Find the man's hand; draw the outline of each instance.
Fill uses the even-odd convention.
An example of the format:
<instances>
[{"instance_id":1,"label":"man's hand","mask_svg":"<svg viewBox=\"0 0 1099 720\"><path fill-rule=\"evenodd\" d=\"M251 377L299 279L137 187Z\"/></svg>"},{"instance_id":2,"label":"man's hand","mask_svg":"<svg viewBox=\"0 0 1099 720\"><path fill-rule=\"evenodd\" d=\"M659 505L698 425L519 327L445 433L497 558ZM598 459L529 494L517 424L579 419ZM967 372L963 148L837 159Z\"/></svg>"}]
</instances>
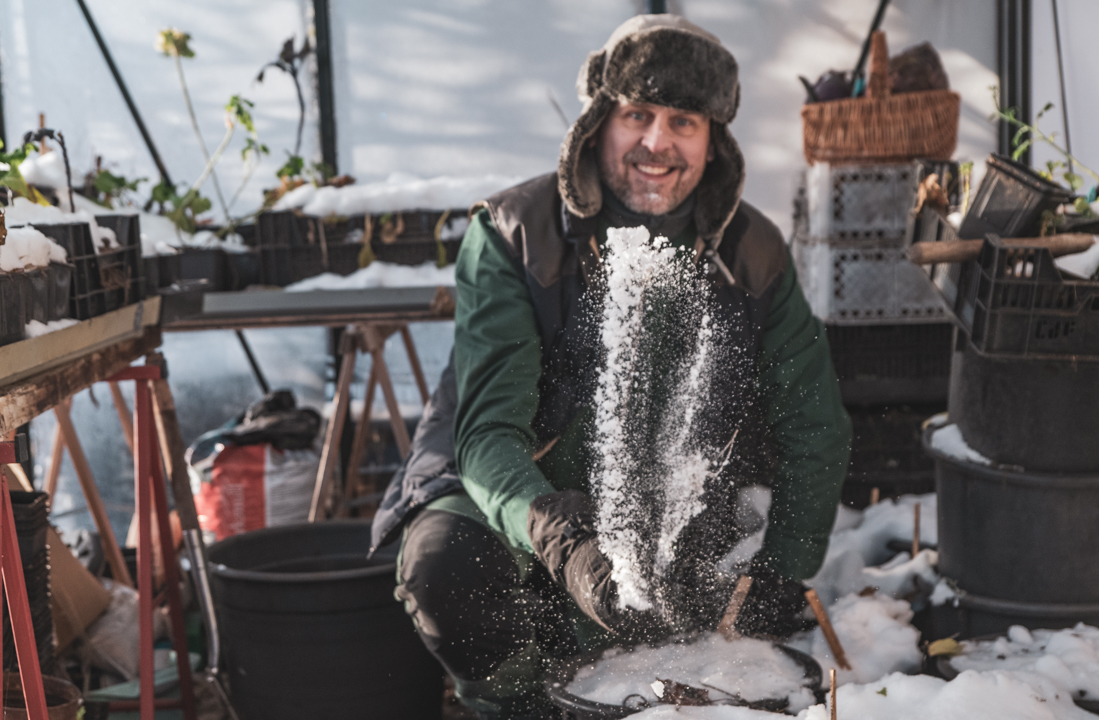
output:
<instances>
[{"instance_id":1,"label":"man's hand","mask_svg":"<svg viewBox=\"0 0 1099 720\"><path fill-rule=\"evenodd\" d=\"M804 611L808 604L805 596L806 586L799 582L779 575L764 564L755 563L748 573L754 580L735 624L736 630L743 635L779 639L784 639L796 632L812 627L815 622L805 617Z\"/></svg>"},{"instance_id":2,"label":"man's hand","mask_svg":"<svg viewBox=\"0 0 1099 720\"><path fill-rule=\"evenodd\" d=\"M608 630L638 641L659 636L664 626L650 613L619 609L616 584L611 577L611 563L599 550L595 528L593 503L588 495L575 489L539 496L531 504L528 516L527 528L537 557L548 570L553 580L566 589L583 612Z\"/></svg>"}]
</instances>

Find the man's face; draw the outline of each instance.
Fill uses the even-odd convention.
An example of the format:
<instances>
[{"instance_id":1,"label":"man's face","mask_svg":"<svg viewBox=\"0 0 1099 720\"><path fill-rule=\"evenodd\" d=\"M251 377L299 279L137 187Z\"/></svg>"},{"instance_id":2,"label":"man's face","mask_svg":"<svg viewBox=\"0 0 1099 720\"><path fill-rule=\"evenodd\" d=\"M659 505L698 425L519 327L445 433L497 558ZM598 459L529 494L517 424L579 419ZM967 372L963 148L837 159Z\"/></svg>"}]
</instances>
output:
<instances>
[{"instance_id":1,"label":"man's face","mask_svg":"<svg viewBox=\"0 0 1099 720\"><path fill-rule=\"evenodd\" d=\"M712 154L710 148L710 124L707 116L656 105L619 101L602 125L597 137L599 167L603 180L623 203L634 212L647 215L662 215L678 207L696 187Z\"/></svg>"}]
</instances>

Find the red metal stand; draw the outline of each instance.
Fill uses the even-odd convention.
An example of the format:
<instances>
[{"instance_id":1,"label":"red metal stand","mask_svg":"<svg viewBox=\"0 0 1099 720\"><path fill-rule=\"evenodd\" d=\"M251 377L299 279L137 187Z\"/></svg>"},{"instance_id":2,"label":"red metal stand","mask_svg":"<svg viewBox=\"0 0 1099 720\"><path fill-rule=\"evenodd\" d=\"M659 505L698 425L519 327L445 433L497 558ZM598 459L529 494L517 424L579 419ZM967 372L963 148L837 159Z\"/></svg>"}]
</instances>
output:
<instances>
[{"instance_id":1,"label":"red metal stand","mask_svg":"<svg viewBox=\"0 0 1099 720\"><path fill-rule=\"evenodd\" d=\"M26 588L9 490L5 474L0 472L0 538L0 569L11 622L27 714L29 720L47 720L48 715L31 613ZM20 462L15 442L0 443L0 464ZM2 682L0 682L0 706L2 706Z\"/></svg>"},{"instance_id":2,"label":"red metal stand","mask_svg":"<svg viewBox=\"0 0 1099 720\"><path fill-rule=\"evenodd\" d=\"M173 547L161 460L154 421L149 382L160 380L160 367L147 365L131 367L110 378L111 382L135 380L134 434L135 501L138 518L138 563L140 662L140 694L139 707L141 720L154 720L155 708L170 707L182 708L185 720L196 720L194 689L186 643L186 633L179 587L179 571ZM156 700L154 692L153 627L154 607L152 521L154 507L157 522L173 639L176 652L181 698L177 701Z\"/></svg>"}]
</instances>

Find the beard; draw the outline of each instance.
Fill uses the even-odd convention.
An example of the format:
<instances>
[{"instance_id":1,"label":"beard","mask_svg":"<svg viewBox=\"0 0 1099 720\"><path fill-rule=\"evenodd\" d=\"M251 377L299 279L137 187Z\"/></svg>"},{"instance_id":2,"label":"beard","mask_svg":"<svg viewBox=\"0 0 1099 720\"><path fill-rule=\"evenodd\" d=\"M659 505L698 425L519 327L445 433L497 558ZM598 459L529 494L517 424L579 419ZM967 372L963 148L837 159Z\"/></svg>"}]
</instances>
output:
<instances>
[{"instance_id":1,"label":"beard","mask_svg":"<svg viewBox=\"0 0 1099 720\"><path fill-rule=\"evenodd\" d=\"M643 146L637 145L620 158L607 158L603 152L597 152L599 168L603 181L623 204L632 211L644 215L664 215L678 207L694 190L700 180L705 166L691 167L674 148L658 153L653 153ZM649 181L635 176L631 178L629 170L635 164L650 164L672 167L671 173L678 173L678 179L670 186L665 183Z\"/></svg>"}]
</instances>

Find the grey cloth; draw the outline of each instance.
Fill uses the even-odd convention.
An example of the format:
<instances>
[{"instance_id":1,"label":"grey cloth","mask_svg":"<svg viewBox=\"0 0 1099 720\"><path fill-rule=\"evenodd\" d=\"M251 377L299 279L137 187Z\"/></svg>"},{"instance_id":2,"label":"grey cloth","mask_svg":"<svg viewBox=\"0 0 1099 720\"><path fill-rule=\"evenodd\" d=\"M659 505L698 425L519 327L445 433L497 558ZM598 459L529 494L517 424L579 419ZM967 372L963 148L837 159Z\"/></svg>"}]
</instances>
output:
<instances>
[{"instance_id":1,"label":"grey cloth","mask_svg":"<svg viewBox=\"0 0 1099 720\"><path fill-rule=\"evenodd\" d=\"M425 407L412 441L412 453L392 478L373 521L371 552L398 539L399 532L411 515L437 498L450 494L462 488L456 465L453 428L457 402L457 390L453 352L431 399Z\"/></svg>"}]
</instances>

